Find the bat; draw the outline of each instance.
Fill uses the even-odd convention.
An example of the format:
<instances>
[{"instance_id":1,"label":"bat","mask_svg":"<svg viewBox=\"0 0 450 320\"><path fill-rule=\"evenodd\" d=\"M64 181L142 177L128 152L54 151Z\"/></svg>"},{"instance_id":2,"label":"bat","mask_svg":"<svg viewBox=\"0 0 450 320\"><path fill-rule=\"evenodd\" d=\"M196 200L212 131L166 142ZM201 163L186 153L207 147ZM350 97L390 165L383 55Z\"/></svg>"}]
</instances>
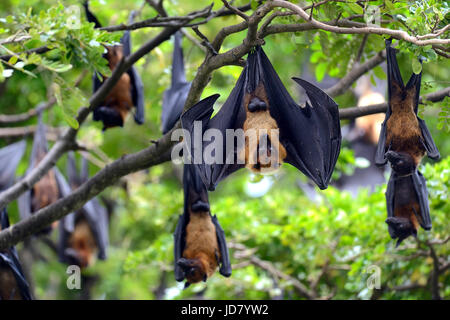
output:
<instances>
[{"instance_id":1,"label":"bat","mask_svg":"<svg viewBox=\"0 0 450 320\"><path fill-rule=\"evenodd\" d=\"M107 249L109 241L109 229L108 215L106 210L95 197L86 203L81 209L64 217L59 226L59 239L58 250L59 260L64 263L73 264L85 268L95 263L96 258L103 260L107 258ZM68 155L67 172L69 182L65 189L65 194L68 194L75 189L88 180L88 167L86 159L82 157L80 173L77 169L74 155L71 151Z\"/></svg>"},{"instance_id":2,"label":"bat","mask_svg":"<svg viewBox=\"0 0 450 320\"><path fill-rule=\"evenodd\" d=\"M162 108L161 125L163 134L164 134L171 130L179 119L189 92L191 84L186 81L184 66L183 55L181 44L182 36L180 30L175 35L175 41L173 54L172 69L171 87L164 92Z\"/></svg>"},{"instance_id":3,"label":"bat","mask_svg":"<svg viewBox=\"0 0 450 320\"><path fill-rule=\"evenodd\" d=\"M175 277L177 281L182 281L186 278L185 288L191 284L207 280L215 271L219 265L219 273L226 277L231 276L231 266L224 232L220 225L216 216L211 216L207 191L194 166L185 164L183 175L184 197L184 212L179 218L174 235Z\"/></svg>"},{"instance_id":4,"label":"bat","mask_svg":"<svg viewBox=\"0 0 450 320\"><path fill-rule=\"evenodd\" d=\"M391 238L398 239L397 246L406 238L411 235L416 236L419 224L424 230L430 230L432 226L429 210L426 182L424 178L417 168L425 154L431 159L438 159L440 154L424 121L417 116L420 92L421 74L412 74L405 87L402 79L396 58L396 50L391 47L391 40L386 40L386 46L388 77L388 107L380 134L375 160L377 165L383 165L389 161L392 171L388 184L386 194L388 217L386 221Z\"/></svg>"},{"instance_id":5,"label":"bat","mask_svg":"<svg viewBox=\"0 0 450 320\"><path fill-rule=\"evenodd\" d=\"M426 230L430 230L432 226L428 201L428 193L426 185L426 181L422 174L416 169L413 157L407 153L401 153L389 150L386 154L387 159L391 163L392 171L387 187L386 194L388 217L386 221L389 233L392 239L397 239L396 248L405 239L410 236L416 236L419 225Z\"/></svg>"},{"instance_id":6,"label":"bat","mask_svg":"<svg viewBox=\"0 0 450 320\"><path fill-rule=\"evenodd\" d=\"M32 300L30 289L20 264L17 252L14 247L0 252L0 300ZM6 209L0 210L0 231L10 227L9 220Z\"/></svg>"},{"instance_id":7,"label":"bat","mask_svg":"<svg viewBox=\"0 0 450 320\"><path fill-rule=\"evenodd\" d=\"M0 300L30 300L32 299L29 287L21 267L15 247L12 247L8 249L0 252ZM26 142L23 140L0 149L0 192L8 188L13 184L17 167L25 152L26 146ZM8 215L6 209L0 210L0 231L10 227Z\"/></svg>"},{"instance_id":8,"label":"bat","mask_svg":"<svg viewBox=\"0 0 450 320\"><path fill-rule=\"evenodd\" d=\"M290 96L261 47L258 46L249 54L246 65L229 97L216 115L211 119L214 103L219 95L211 96L201 101L185 112L181 117L183 129L187 130L194 141L188 149L202 179L209 190L214 190L218 182L237 170L244 167L256 173L269 173L275 171L284 162L291 164L311 179L322 189L327 188L340 151L341 135L338 108L337 104L319 88L300 78L292 79L306 91L309 100L304 107L300 107ZM213 161L199 158L195 155L202 154L202 149L209 150L215 144L204 142L199 144L194 130L196 121L202 121L202 135L209 129L214 129L225 137L231 128L234 133L243 132L246 140L239 139L234 148L227 148L224 142L222 150L215 150L215 155L225 154L225 160Z\"/></svg>"},{"instance_id":9,"label":"bat","mask_svg":"<svg viewBox=\"0 0 450 320\"><path fill-rule=\"evenodd\" d=\"M412 74L406 86L404 85L398 65L396 57L396 50L391 47L391 39L386 40L386 48L388 75L388 107L379 137L378 146L375 160L377 165L385 165L387 161L386 152L390 150L409 153L412 157L417 168L423 157L426 153L429 158L436 160L440 158L440 154L424 121L417 116L420 92L421 74Z\"/></svg>"},{"instance_id":10,"label":"bat","mask_svg":"<svg viewBox=\"0 0 450 320\"><path fill-rule=\"evenodd\" d=\"M55 202L62 197L61 188L64 183L64 178L55 166L47 172L38 182L33 185L31 189L23 193L18 199L18 205L21 219L25 219L30 217L35 212ZM46 136L46 128L42 121L42 114L40 114L38 118L38 125L34 135L33 145L29 162L29 166L25 174L27 174L38 165L40 161L44 158L48 151ZM43 229L41 233L46 234L52 230L52 226Z\"/></svg>"},{"instance_id":11,"label":"bat","mask_svg":"<svg viewBox=\"0 0 450 320\"><path fill-rule=\"evenodd\" d=\"M101 105L94 109L93 116L94 121L103 121L103 132L108 128L119 126L122 127L127 116L133 106L136 110L134 117L135 122L140 125L144 123L145 118L144 109L144 99L143 84L141 79L135 68L131 67L125 74L124 72L116 84L111 90ZM106 52L104 56L108 61L109 69L113 71L122 58L131 54L131 40L130 31L125 31L121 39L121 45L113 46L106 46ZM95 28L100 28L101 24L89 8L87 0L83 4L85 9L87 20L95 25ZM94 73L93 80L93 92L96 92L108 77L102 76L102 80ZM134 11L130 16L129 23L134 20Z\"/></svg>"}]
</instances>

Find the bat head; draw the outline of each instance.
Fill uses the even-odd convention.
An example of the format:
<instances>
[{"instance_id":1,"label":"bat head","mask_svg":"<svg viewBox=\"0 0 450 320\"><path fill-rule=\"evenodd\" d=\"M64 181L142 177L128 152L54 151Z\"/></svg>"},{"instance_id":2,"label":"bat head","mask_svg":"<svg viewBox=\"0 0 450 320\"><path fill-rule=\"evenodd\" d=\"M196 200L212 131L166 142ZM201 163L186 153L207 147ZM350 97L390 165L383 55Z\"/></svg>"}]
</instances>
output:
<instances>
[{"instance_id":1,"label":"bat head","mask_svg":"<svg viewBox=\"0 0 450 320\"><path fill-rule=\"evenodd\" d=\"M388 217L385 222L388 224L388 230L390 235L392 239L398 239L395 247L398 247L401 242L405 239L411 235L415 237L417 236L417 230L408 218L400 217Z\"/></svg>"},{"instance_id":2,"label":"bat head","mask_svg":"<svg viewBox=\"0 0 450 320\"><path fill-rule=\"evenodd\" d=\"M120 112L113 108L111 108L107 106L102 106L95 108L93 112L93 117L94 121L102 121L104 126L103 131L109 128L118 126L123 127L124 121Z\"/></svg>"},{"instance_id":3,"label":"bat head","mask_svg":"<svg viewBox=\"0 0 450 320\"><path fill-rule=\"evenodd\" d=\"M116 46L110 46L106 47L107 53L106 51L105 57L108 61L109 66L112 71L123 57L123 47L122 45L118 45Z\"/></svg>"},{"instance_id":4,"label":"bat head","mask_svg":"<svg viewBox=\"0 0 450 320\"><path fill-rule=\"evenodd\" d=\"M415 169L416 168L414 159L407 153L401 152L389 151L387 152L386 153L386 157L390 163L393 170L398 174L402 175L412 173Z\"/></svg>"},{"instance_id":5,"label":"bat head","mask_svg":"<svg viewBox=\"0 0 450 320\"><path fill-rule=\"evenodd\" d=\"M65 250L65 254L67 259L69 263L77 265L81 267L81 268L85 268L95 263L96 257L98 252L98 248L92 231L88 223L84 218L76 224L75 229L69 239L69 247Z\"/></svg>"},{"instance_id":6,"label":"bat head","mask_svg":"<svg viewBox=\"0 0 450 320\"><path fill-rule=\"evenodd\" d=\"M187 280L186 284L199 283L197 282L206 281L207 277L206 267L200 259L189 259L181 258L176 262L182 269L184 273ZM189 285L185 286L186 287Z\"/></svg>"},{"instance_id":7,"label":"bat head","mask_svg":"<svg viewBox=\"0 0 450 320\"><path fill-rule=\"evenodd\" d=\"M246 167L253 172L258 173L271 173L279 168L287 154L285 148L280 144L279 137L279 129L276 121L271 116L269 110L269 104L263 84L260 83L254 92L244 96L244 104L246 112L246 119L243 126L245 137L245 146L240 152L240 158L245 160Z\"/></svg>"},{"instance_id":8,"label":"bat head","mask_svg":"<svg viewBox=\"0 0 450 320\"><path fill-rule=\"evenodd\" d=\"M201 200L196 200L191 206L191 211L195 213L198 212L209 212L210 210L210 206L208 202L205 202Z\"/></svg>"}]
</instances>

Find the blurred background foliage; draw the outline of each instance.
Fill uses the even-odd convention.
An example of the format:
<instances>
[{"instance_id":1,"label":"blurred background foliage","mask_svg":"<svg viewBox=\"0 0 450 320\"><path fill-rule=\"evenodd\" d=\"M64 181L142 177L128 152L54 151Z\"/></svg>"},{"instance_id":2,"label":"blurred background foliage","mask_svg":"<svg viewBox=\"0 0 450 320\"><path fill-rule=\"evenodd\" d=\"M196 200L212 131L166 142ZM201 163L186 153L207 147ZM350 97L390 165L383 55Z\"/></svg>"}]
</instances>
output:
<instances>
[{"instance_id":1,"label":"blurred background foliage","mask_svg":"<svg viewBox=\"0 0 450 320\"><path fill-rule=\"evenodd\" d=\"M108 260L98 262L83 273L86 283L93 284L81 292L68 290L66 286L66 266L60 264L50 247L40 242L36 243L37 257L28 259L32 285L37 299L74 299L86 296L97 299L178 299L182 298L235 299L296 299L305 297L305 291L314 298L359 299L429 299L433 266L431 245L442 263L449 263L449 242L441 244L450 234L449 218L450 204L448 200L450 161L449 97L444 102L423 104L420 110L441 152L442 160L436 164L426 160L420 168L427 180L433 225L431 232L419 231L418 240L408 238L397 250L388 233L386 224L385 185L380 186L371 194L362 188L356 198L331 186L312 201L298 187L299 180L306 181L300 172L287 165L274 175L261 178L241 170L220 184L216 191L210 194L212 213L217 215L229 241L234 268L232 277L226 279L217 274L204 283L182 290L183 285L175 282L173 272L173 234L183 203L180 169L168 163L128 176L102 193L101 197L113 210L111 218L111 243ZM91 75L94 70L105 72L101 45L116 42L122 34L94 31L91 24L83 22L80 30L72 33L66 26L65 8L71 5L81 6L81 0L3 0L0 4L0 39L25 29L32 39L22 44L0 46L0 56L50 44L55 49L44 55L45 59L26 57L23 64L18 61L9 61L15 68L12 74L4 73L10 66L3 64L1 72L6 78L0 84L0 114L15 114L27 111L60 91L59 105L43 113L45 123L52 127L77 126L71 120L81 106L86 105L91 93ZM343 77L352 67L363 36L334 34L318 31L271 35L266 38L264 49L287 88L297 100L301 97L290 77L299 76L316 81L325 88L327 79ZM160 137L160 121L162 94L170 84L172 41L167 41L136 63L145 86L146 124L137 127L130 116L123 129L117 128L101 133L101 124L89 119L81 128L77 139L101 155L100 159L89 167L93 175L101 164L147 147L153 139ZM393 16L394 21L385 26L395 29L402 28L402 21L419 34L429 33L428 18L440 14L443 26L449 23L448 1L391 1L371 1L381 6L383 17ZM421 55L427 58L423 66L422 95L448 86L450 61L434 54L427 48L400 43L399 64L405 79L412 71L414 56ZM156 12L142 1L91 0L91 9L104 25L116 25L126 21L131 10L141 9L139 19L155 18ZM219 106L225 101L242 69L237 66L226 66L216 71L201 97L220 92ZM315 11L318 19L331 20L341 11L343 17L361 13L353 1L326 4ZM204 57L203 51L184 37L183 45L187 77L191 81ZM169 15L182 15L206 7L212 1L166 0L163 4ZM212 20L199 28L211 40L223 26L239 23L242 19L232 16ZM351 172L357 163L350 148L343 148L334 177ZM360 61L366 61L384 48L383 36L370 35ZM160 32L157 27L132 31L133 50ZM369 290L366 285L371 264L381 268L381 290ZM450 298L450 275L448 268L439 277L441 297ZM357 100L352 89L335 99L342 108L355 106ZM245 36L245 31L228 37L220 51L226 51L240 44ZM374 83L387 80L383 67L377 67L368 73ZM12 222L19 220L15 201L9 208ZM277 23L299 22L295 17L276 18ZM73 84L84 70L89 70L77 89ZM27 167L28 153L19 167L18 174L22 175ZM56 165L64 170L67 157L63 157ZM2 147L18 138L6 138L0 142ZM37 123L35 118L19 124L30 125ZM222 1L214 1L214 10L222 7ZM239 0L234 3L241 6L249 1Z\"/></svg>"}]
</instances>

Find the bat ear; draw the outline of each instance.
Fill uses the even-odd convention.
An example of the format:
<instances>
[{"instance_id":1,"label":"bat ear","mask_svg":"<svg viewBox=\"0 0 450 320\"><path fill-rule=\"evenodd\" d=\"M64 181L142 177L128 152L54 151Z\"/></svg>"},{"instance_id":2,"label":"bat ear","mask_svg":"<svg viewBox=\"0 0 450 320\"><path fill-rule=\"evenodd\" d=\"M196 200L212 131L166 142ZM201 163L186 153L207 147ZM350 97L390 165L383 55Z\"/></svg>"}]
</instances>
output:
<instances>
[{"instance_id":1,"label":"bat ear","mask_svg":"<svg viewBox=\"0 0 450 320\"><path fill-rule=\"evenodd\" d=\"M207 280L207 275L205 274L203 278L203 282L206 282Z\"/></svg>"},{"instance_id":2,"label":"bat ear","mask_svg":"<svg viewBox=\"0 0 450 320\"><path fill-rule=\"evenodd\" d=\"M186 289L192 284L186 281L183 289L184 290Z\"/></svg>"}]
</instances>

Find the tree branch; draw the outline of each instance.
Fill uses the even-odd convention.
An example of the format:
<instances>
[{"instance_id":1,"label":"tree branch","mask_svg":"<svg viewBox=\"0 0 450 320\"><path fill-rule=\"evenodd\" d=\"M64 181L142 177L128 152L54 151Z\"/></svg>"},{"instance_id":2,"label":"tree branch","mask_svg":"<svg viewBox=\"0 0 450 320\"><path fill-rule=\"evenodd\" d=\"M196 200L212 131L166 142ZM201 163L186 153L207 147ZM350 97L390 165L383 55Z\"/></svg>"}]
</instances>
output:
<instances>
[{"instance_id":1,"label":"tree branch","mask_svg":"<svg viewBox=\"0 0 450 320\"><path fill-rule=\"evenodd\" d=\"M382 113L386 112L387 107L387 103L380 104L372 105L368 106L354 107L340 109L339 112L340 119L351 119L367 115L378 113ZM420 97L420 102L425 101L437 102L442 100L446 97L450 96L450 87L448 87L437 91Z\"/></svg>"},{"instance_id":2,"label":"tree branch","mask_svg":"<svg viewBox=\"0 0 450 320\"><path fill-rule=\"evenodd\" d=\"M277 0L273 0L272 2L274 6L286 8L291 10L300 16L303 20L308 21L317 29L343 34L369 34L388 35L396 39L409 42L419 46L423 46L435 44L450 44L450 39L436 39L440 34L426 35L422 36L412 36L402 30L395 30L379 27L368 27L364 24L361 24L365 26L359 28L339 27L330 25L316 20L309 15L300 7L294 4L288 2ZM421 40L421 37L425 37L427 40ZM428 39L432 37L435 39Z\"/></svg>"}]
</instances>

